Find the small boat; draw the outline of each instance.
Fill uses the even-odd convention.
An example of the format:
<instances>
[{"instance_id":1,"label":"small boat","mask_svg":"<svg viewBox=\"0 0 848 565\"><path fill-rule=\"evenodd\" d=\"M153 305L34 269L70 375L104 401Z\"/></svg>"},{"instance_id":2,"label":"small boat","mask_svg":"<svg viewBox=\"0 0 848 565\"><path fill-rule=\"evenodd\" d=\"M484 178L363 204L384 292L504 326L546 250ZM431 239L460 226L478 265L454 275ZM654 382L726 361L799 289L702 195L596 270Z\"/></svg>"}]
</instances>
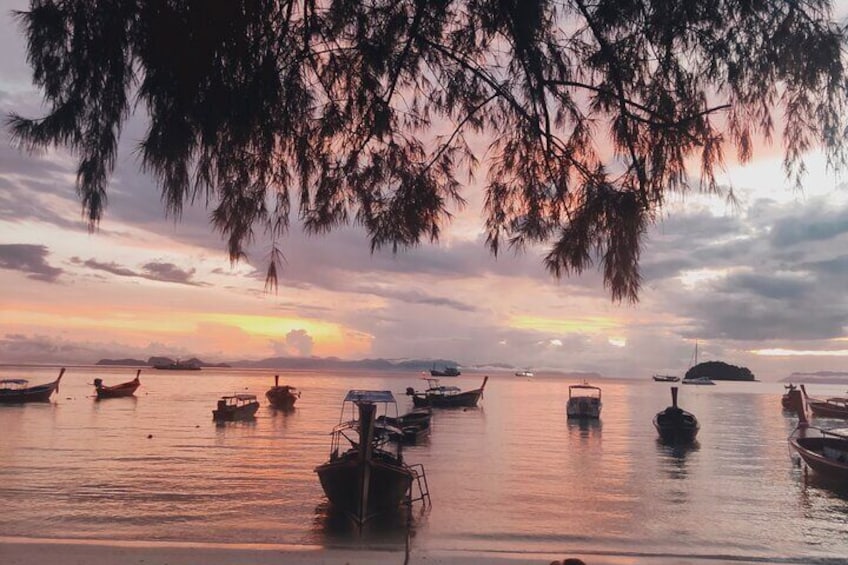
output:
<instances>
[{"instance_id":1,"label":"small boat","mask_svg":"<svg viewBox=\"0 0 848 565\"><path fill-rule=\"evenodd\" d=\"M657 382L676 382L680 381L680 377L674 375L670 375L654 374L652 378Z\"/></svg>"},{"instance_id":2,"label":"small boat","mask_svg":"<svg viewBox=\"0 0 848 565\"><path fill-rule=\"evenodd\" d=\"M602 406L601 397L602 393L600 388L584 382L583 384L573 385L569 385L569 398L566 405L567 418L595 419L599 419Z\"/></svg>"},{"instance_id":3,"label":"small boat","mask_svg":"<svg viewBox=\"0 0 848 565\"><path fill-rule=\"evenodd\" d=\"M279 386L279 375L274 375L275 385L266 392L266 397L272 407L282 410L292 410L296 401L300 398L301 394L295 387L285 385Z\"/></svg>"},{"instance_id":4,"label":"small boat","mask_svg":"<svg viewBox=\"0 0 848 565\"><path fill-rule=\"evenodd\" d=\"M525 371L519 371L515 373L515 376L522 377L533 377L534 373L533 372L528 370L523 370Z\"/></svg>"},{"instance_id":5,"label":"small boat","mask_svg":"<svg viewBox=\"0 0 848 565\"><path fill-rule=\"evenodd\" d=\"M234 395L224 396L218 401L217 407L213 412L213 419L217 421L225 421L246 420L253 419L259 407L259 404L254 394L235 394Z\"/></svg>"},{"instance_id":6,"label":"small boat","mask_svg":"<svg viewBox=\"0 0 848 565\"><path fill-rule=\"evenodd\" d=\"M193 370L200 371L201 367L193 363L184 363L180 361L170 362L172 363L162 364L158 364L154 365L154 369L161 370L181 370L179 371Z\"/></svg>"},{"instance_id":7,"label":"small boat","mask_svg":"<svg viewBox=\"0 0 848 565\"><path fill-rule=\"evenodd\" d=\"M324 491L332 506L344 512L359 526L376 516L396 511L404 502L410 504L415 500L421 500L428 505L429 497L423 466L405 464L400 443L390 443L386 435L377 432L377 411L379 404L387 412L390 405L396 411L396 403L391 391L349 390L343 402L340 423L333 429L329 461L315 468ZM418 495L413 497L413 484L418 485Z\"/></svg>"},{"instance_id":8,"label":"small boat","mask_svg":"<svg viewBox=\"0 0 848 565\"><path fill-rule=\"evenodd\" d=\"M678 407L677 399L678 391L678 387L671 387L672 401L672 405L660 412L656 414L653 420L653 424L659 434L660 438L664 443L671 444L685 444L692 443L695 439L699 430L699 423L694 415Z\"/></svg>"},{"instance_id":9,"label":"small boat","mask_svg":"<svg viewBox=\"0 0 848 565\"><path fill-rule=\"evenodd\" d=\"M784 386L786 392L781 396L781 402L783 409L788 410L793 409L790 393L798 388L792 383L788 383L790 384Z\"/></svg>"},{"instance_id":10,"label":"small boat","mask_svg":"<svg viewBox=\"0 0 848 565\"><path fill-rule=\"evenodd\" d=\"M62 367L56 380L50 383L28 387L29 381L25 379L8 379L0 380L0 403L6 403L49 402L51 396L54 392L58 392L60 381L66 369Z\"/></svg>"},{"instance_id":11,"label":"small boat","mask_svg":"<svg viewBox=\"0 0 848 565\"><path fill-rule=\"evenodd\" d=\"M436 370L435 363L430 371L431 376L436 377L454 377L462 375L460 371L457 367L446 367L442 370Z\"/></svg>"},{"instance_id":12,"label":"small boat","mask_svg":"<svg viewBox=\"0 0 848 565\"><path fill-rule=\"evenodd\" d=\"M432 415L432 410L428 407L415 408L411 411L395 418L390 416L379 416L377 419L378 426L383 425L389 430L389 439L400 442L407 444L415 444L424 440L430 433L430 423Z\"/></svg>"},{"instance_id":13,"label":"small boat","mask_svg":"<svg viewBox=\"0 0 848 565\"><path fill-rule=\"evenodd\" d=\"M809 425L809 418L807 412L805 400L802 395L802 391L793 390L788 393L790 397L790 403L797 413L799 418L798 424L788 439L790 445L801 458L807 466L822 475L843 481L848 481L848 436Z\"/></svg>"},{"instance_id":14,"label":"small boat","mask_svg":"<svg viewBox=\"0 0 848 565\"><path fill-rule=\"evenodd\" d=\"M426 407L428 406L442 408L461 407L476 407L479 399L482 395L489 376L485 376L480 388L463 392L459 387L453 386L445 386L440 384L438 379L427 378L428 388L422 392L417 392L411 387L406 388L406 395L411 396L414 407Z\"/></svg>"},{"instance_id":15,"label":"small boat","mask_svg":"<svg viewBox=\"0 0 848 565\"><path fill-rule=\"evenodd\" d=\"M124 397L133 396L136 390L140 385L139 375L142 369L138 369L135 379L124 383L110 386L104 386L101 378L94 379L94 383L97 399Z\"/></svg>"},{"instance_id":16,"label":"small boat","mask_svg":"<svg viewBox=\"0 0 848 565\"><path fill-rule=\"evenodd\" d=\"M682 384L693 385L716 385L709 377L705 376L699 376L701 377L687 378L683 378L681 382Z\"/></svg>"}]
</instances>

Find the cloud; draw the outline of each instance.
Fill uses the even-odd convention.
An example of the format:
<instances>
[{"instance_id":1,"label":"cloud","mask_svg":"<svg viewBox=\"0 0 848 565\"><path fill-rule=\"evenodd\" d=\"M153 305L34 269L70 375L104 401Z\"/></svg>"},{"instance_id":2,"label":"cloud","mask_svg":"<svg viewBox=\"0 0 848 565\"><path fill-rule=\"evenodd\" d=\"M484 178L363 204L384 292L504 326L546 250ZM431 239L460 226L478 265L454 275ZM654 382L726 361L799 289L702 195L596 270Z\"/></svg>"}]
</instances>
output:
<instances>
[{"instance_id":1,"label":"cloud","mask_svg":"<svg viewBox=\"0 0 848 565\"><path fill-rule=\"evenodd\" d=\"M292 330L287 333L283 342L270 342L275 355L306 357L312 356L314 341L307 331L302 329L296 330Z\"/></svg>"},{"instance_id":2,"label":"cloud","mask_svg":"<svg viewBox=\"0 0 848 565\"><path fill-rule=\"evenodd\" d=\"M776 247L799 245L803 243L829 240L844 234L848 233L848 208L836 211L825 208L818 202L804 210L802 214L794 214L775 222L771 235L771 243Z\"/></svg>"},{"instance_id":3,"label":"cloud","mask_svg":"<svg viewBox=\"0 0 848 565\"><path fill-rule=\"evenodd\" d=\"M55 282L59 276L63 273L63 269L51 266L45 259L49 254L48 248L43 245L21 244L0 244L0 268L19 271L27 273L27 278L46 282Z\"/></svg>"},{"instance_id":4,"label":"cloud","mask_svg":"<svg viewBox=\"0 0 848 565\"><path fill-rule=\"evenodd\" d=\"M141 271L136 271L114 262L103 263L94 259L83 260L78 257L72 257L71 263L82 265L90 269L107 272L116 276L140 278L162 282L173 283L195 286L210 286L206 283L199 282L192 280L197 270L193 268L186 270L179 268L174 263L152 261L143 265Z\"/></svg>"}]
</instances>

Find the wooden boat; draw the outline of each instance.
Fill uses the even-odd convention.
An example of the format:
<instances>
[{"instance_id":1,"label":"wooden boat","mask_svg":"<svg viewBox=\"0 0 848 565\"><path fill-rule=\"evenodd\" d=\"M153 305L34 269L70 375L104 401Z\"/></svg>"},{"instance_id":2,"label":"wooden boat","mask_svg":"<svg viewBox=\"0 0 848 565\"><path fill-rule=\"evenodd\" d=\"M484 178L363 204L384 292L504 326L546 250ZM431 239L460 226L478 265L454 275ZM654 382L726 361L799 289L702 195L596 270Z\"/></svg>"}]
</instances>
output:
<instances>
[{"instance_id":1,"label":"wooden boat","mask_svg":"<svg viewBox=\"0 0 848 565\"><path fill-rule=\"evenodd\" d=\"M686 444L694 441L699 431L699 423L693 414L679 408L677 403L678 387L671 387L672 401L672 405L660 412L656 414L653 420L653 424L659 434L660 438L664 443L673 444Z\"/></svg>"},{"instance_id":2,"label":"wooden boat","mask_svg":"<svg viewBox=\"0 0 848 565\"><path fill-rule=\"evenodd\" d=\"M793 409L790 392L797 389L796 385L790 383L784 386L786 392L782 395L781 400L781 404L784 410L788 410Z\"/></svg>"},{"instance_id":3,"label":"wooden boat","mask_svg":"<svg viewBox=\"0 0 848 565\"><path fill-rule=\"evenodd\" d=\"M834 397L823 399L809 397L806 392L804 385L800 385L802 397L804 401L811 411L814 416L821 417L848 419L848 398L844 397Z\"/></svg>"},{"instance_id":4,"label":"wooden boat","mask_svg":"<svg viewBox=\"0 0 848 565\"><path fill-rule=\"evenodd\" d=\"M460 371L457 367L446 367L442 370L437 370L434 365L430 372L431 376L436 377L454 377L462 375Z\"/></svg>"},{"instance_id":5,"label":"wooden boat","mask_svg":"<svg viewBox=\"0 0 848 565\"><path fill-rule=\"evenodd\" d=\"M213 419L217 421L231 421L252 419L260 406L254 394L235 394L234 395L224 396L217 402L217 407L213 412Z\"/></svg>"},{"instance_id":6,"label":"wooden boat","mask_svg":"<svg viewBox=\"0 0 848 565\"><path fill-rule=\"evenodd\" d=\"M802 395L802 391L793 390L788 393L790 397L790 402L798 415L799 421L797 426L788 439L790 445L809 468L822 475L843 481L848 481L848 436L809 425L806 402Z\"/></svg>"},{"instance_id":7,"label":"wooden boat","mask_svg":"<svg viewBox=\"0 0 848 565\"><path fill-rule=\"evenodd\" d=\"M657 382L676 382L680 381L680 377L673 375L668 375L654 374L652 378Z\"/></svg>"},{"instance_id":8,"label":"wooden boat","mask_svg":"<svg viewBox=\"0 0 848 565\"><path fill-rule=\"evenodd\" d=\"M395 511L405 502L411 504L413 500L421 500L429 504L429 494L426 488L426 479L421 465L410 466L404 463L400 443L390 443L384 434L377 433L377 408L380 404L386 411L390 405L396 410L396 403L391 391L350 390L343 401L341 422L333 429L329 461L315 468L327 498L335 508L344 512L359 525L378 515ZM418 496L413 498L413 484L418 485Z\"/></svg>"},{"instance_id":9,"label":"wooden boat","mask_svg":"<svg viewBox=\"0 0 848 565\"><path fill-rule=\"evenodd\" d=\"M285 385L279 386L279 375L274 375L275 385L266 392L266 397L272 407L282 410L292 410L296 401L300 398L301 394L295 387Z\"/></svg>"},{"instance_id":10,"label":"wooden boat","mask_svg":"<svg viewBox=\"0 0 848 565\"><path fill-rule=\"evenodd\" d=\"M430 425L432 414L432 410L428 407L415 408L410 412L395 418L388 416L379 416L377 419L377 425L385 425L389 430L389 439L400 442L407 444L415 444L424 440L430 433Z\"/></svg>"},{"instance_id":11,"label":"wooden boat","mask_svg":"<svg viewBox=\"0 0 848 565\"><path fill-rule=\"evenodd\" d=\"M567 418L595 419L599 418L602 406L601 398L602 394L600 388L584 382L583 384L573 385L569 385L569 398L566 405Z\"/></svg>"},{"instance_id":12,"label":"wooden boat","mask_svg":"<svg viewBox=\"0 0 848 565\"><path fill-rule=\"evenodd\" d=\"M104 386L101 378L94 379L95 392L98 399L133 396L140 384L139 378L141 369L139 369L134 379L125 383L109 386Z\"/></svg>"},{"instance_id":13,"label":"wooden boat","mask_svg":"<svg viewBox=\"0 0 848 565\"><path fill-rule=\"evenodd\" d=\"M49 402L51 395L59 390L59 383L66 369L62 367L56 380L50 383L28 387L29 381L25 379L8 379L0 380L0 403L4 403L11 404L16 403L39 402Z\"/></svg>"},{"instance_id":14,"label":"wooden boat","mask_svg":"<svg viewBox=\"0 0 848 565\"><path fill-rule=\"evenodd\" d=\"M476 407L480 397L481 397L489 376L485 376L480 388L464 392L456 386L444 386L439 384L439 379L427 378L428 388L422 392L417 392L411 387L406 388L406 394L411 397L415 407L437 407L441 408L460 407Z\"/></svg>"}]
</instances>

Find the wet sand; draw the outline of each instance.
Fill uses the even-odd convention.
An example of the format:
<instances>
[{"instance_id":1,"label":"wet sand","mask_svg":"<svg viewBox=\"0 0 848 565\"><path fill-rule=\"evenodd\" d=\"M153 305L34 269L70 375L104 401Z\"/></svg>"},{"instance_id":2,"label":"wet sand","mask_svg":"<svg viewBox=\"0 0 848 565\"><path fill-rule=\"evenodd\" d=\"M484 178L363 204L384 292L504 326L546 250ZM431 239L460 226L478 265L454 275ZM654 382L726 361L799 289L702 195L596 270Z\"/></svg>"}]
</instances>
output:
<instances>
[{"instance_id":1,"label":"wet sand","mask_svg":"<svg viewBox=\"0 0 848 565\"><path fill-rule=\"evenodd\" d=\"M0 562L4 565L286 565L402 565L406 563L424 565L547 565L568 557L578 557L588 565L646 565L650 563L664 565L712 565L729 561L701 556L681 557L622 555L577 554L573 555L435 550L412 551L407 562L404 551L348 549L292 545L262 544L218 544L183 542L43 539L39 538L0 537ZM730 560L735 564L753 563L749 561Z\"/></svg>"}]
</instances>

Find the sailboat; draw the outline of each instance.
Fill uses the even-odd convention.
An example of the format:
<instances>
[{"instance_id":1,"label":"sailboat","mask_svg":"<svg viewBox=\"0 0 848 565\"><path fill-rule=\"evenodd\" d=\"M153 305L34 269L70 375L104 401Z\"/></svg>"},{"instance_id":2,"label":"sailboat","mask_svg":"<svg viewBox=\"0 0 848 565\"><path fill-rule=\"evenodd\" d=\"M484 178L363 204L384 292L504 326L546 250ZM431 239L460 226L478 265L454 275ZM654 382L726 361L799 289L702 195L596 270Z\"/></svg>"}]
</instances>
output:
<instances>
[{"instance_id":1,"label":"sailboat","mask_svg":"<svg viewBox=\"0 0 848 565\"><path fill-rule=\"evenodd\" d=\"M685 375L681 382L682 384L699 385L716 385L710 378L706 376L688 377L688 370L686 377ZM692 365L690 366L690 370L698 365L698 343L696 340L695 347Z\"/></svg>"}]
</instances>

